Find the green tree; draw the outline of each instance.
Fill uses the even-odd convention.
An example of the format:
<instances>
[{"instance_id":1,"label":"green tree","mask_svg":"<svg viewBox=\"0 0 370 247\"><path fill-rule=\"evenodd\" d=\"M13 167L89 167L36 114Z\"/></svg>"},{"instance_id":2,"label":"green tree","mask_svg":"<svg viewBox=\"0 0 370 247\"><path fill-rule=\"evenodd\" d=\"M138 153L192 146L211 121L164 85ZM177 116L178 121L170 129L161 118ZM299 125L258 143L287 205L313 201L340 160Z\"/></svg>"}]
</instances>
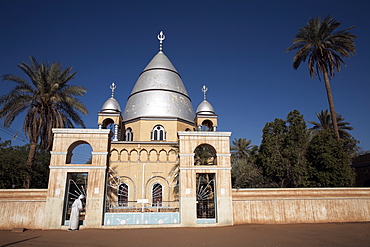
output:
<instances>
[{"instance_id":1,"label":"green tree","mask_svg":"<svg viewBox=\"0 0 370 247\"><path fill-rule=\"evenodd\" d=\"M273 187L277 187L277 184L272 182L264 176L262 168L257 166L256 161L257 156L251 156L247 159L238 159L233 163L231 172L232 186L234 188L252 188Z\"/></svg>"},{"instance_id":2,"label":"green tree","mask_svg":"<svg viewBox=\"0 0 370 247\"><path fill-rule=\"evenodd\" d=\"M19 147L21 146L11 146L11 141L2 142L0 140L0 188L2 189L21 188L23 184L24 178L26 177L26 173L23 165L27 158L27 147L25 146Z\"/></svg>"},{"instance_id":3,"label":"green tree","mask_svg":"<svg viewBox=\"0 0 370 247\"><path fill-rule=\"evenodd\" d=\"M17 116L22 112L26 111L23 129L30 142L29 154L26 163L28 174L24 181L24 188L30 188L30 180L32 173L32 169L38 144L42 150L50 150L52 145L52 128L62 128L66 127L71 128L75 127L73 123L79 126L85 127L79 113L85 114L89 113L86 108L75 96L84 96L86 89L80 86L74 86L68 85L68 82L74 78L77 72L71 73L72 68L62 69L62 65L58 62L51 64L44 62L40 64L36 61L34 57L30 57L31 65L23 62L18 66L29 78L30 82L23 78L9 74L3 76L3 81L10 81L16 84L14 88L7 94L0 97L0 104L2 107L0 110L0 118L4 119L3 123L5 128L9 127Z\"/></svg>"},{"instance_id":4,"label":"green tree","mask_svg":"<svg viewBox=\"0 0 370 247\"><path fill-rule=\"evenodd\" d=\"M309 168L306 161L306 155L308 139L308 135L305 122L303 117L296 109L288 114L287 121L280 119L276 119L272 122L266 124L263 130L263 134L258 156L258 165L263 168L265 176L269 177L274 182L280 187L305 187L309 185L308 176Z\"/></svg>"},{"instance_id":5,"label":"green tree","mask_svg":"<svg viewBox=\"0 0 370 247\"><path fill-rule=\"evenodd\" d=\"M323 111L323 109L320 113L316 113L317 119L318 117L319 122L311 121L307 121L310 123L314 125L310 130L315 133L319 130L334 129L332 120L330 112L327 110ZM351 135L346 131L349 130L353 130L354 128L350 126L347 126L351 123L347 122L344 122L345 119L339 114L337 114L337 123L340 136L342 139L345 136L349 137Z\"/></svg>"},{"instance_id":6,"label":"green tree","mask_svg":"<svg viewBox=\"0 0 370 247\"><path fill-rule=\"evenodd\" d=\"M28 175L28 173L24 165L27 159L27 154L29 151L29 145L19 146L12 146L10 141L0 142L0 189L22 188L24 180ZM47 188L48 182L48 177L49 171L48 167L50 163L50 152L46 152L38 148L37 149L35 159L31 175L31 188Z\"/></svg>"},{"instance_id":7,"label":"green tree","mask_svg":"<svg viewBox=\"0 0 370 247\"><path fill-rule=\"evenodd\" d=\"M354 186L355 174L351 166L352 159L355 152L356 142L353 138L349 138L347 137L338 141L333 130L331 129L325 129L315 135L309 145L308 150L308 156L307 158L311 168L310 174L313 186L322 187L339 187Z\"/></svg>"},{"instance_id":8,"label":"green tree","mask_svg":"<svg viewBox=\"0 0 370 247\"><path fill-rule=\"evenodd\" d=\"M49 171L50 159L51 156L49 151L42 150L40 147L38 147L36 153L32 168L30 188L48 188ZM29 147L28 150L29 152Z\"/></svg>"},{"instance_id":9,"label":"green tree","mask_svg":"<svg viewBox=\"0 0 370 247\"><path fill-rule=\"evenodd\" d=\"M257 145L251 145L251 140L246 140L246 138L240 138L236 139L236 137L232 142L232 144L230 148L231 150L231 157L233 164L235 160L242 159L246 159L254 152L256 152Z\"/></svg>"},{"instance_id":10,"label":"green tree","mask_svg":"<svg viewBox=\"0 0 370 247\"><path fill-rule=\"evenodd\" d=\"M286 169L288 161L284 156L285 140L286 129L287 127L285 121L281 119L276 119L272 122L267 123L263 129L262 141L260 146L258 158L258 165L263 168L264 174L272 180L276 182L279 187L285 187L288 183L286 180Z\"/></svg>"},{"instance_id":11,"label":"green tree","mask_svg":"<svg viewBox=\"0 0 370 247\"><path fill-rule=\"evenodd\" d=\"M309 137L307 130L306 124L303 117L298 110L294 110L288 114L287 118L288 130L286 136L286 140L284 152L289 161L288 173L288 177L292 187L306 187L309 185L308 178L308 171L309 169L306 158L307 148Z\"/></svg>"},{"instance_id":12,"label":"green tree","mask_svg":"<svg viewBox=\"0 0 370 247\"><path fill-rule=\"evenodd\" d=\"M353 27L353 26L343 30L335 32L335 30L342 24L329 16L323 20L319 17L310 19L305 27L300 28L293 41L293 45L286 49L286 53L293 50L298 50L293 59L293 66L296 70L308 57L308 68L311 78L315 78L316 75L322 74L324 79L330 111L333 118L333 125L337 140L340 139L333 97L330 85L330 80L334 75L335 69L338 73L341 68L341 64L345 65L345 64L341 57L348 57L356 52L354 41L357 37L349 32Z\"/></svg>"}]
</instances>

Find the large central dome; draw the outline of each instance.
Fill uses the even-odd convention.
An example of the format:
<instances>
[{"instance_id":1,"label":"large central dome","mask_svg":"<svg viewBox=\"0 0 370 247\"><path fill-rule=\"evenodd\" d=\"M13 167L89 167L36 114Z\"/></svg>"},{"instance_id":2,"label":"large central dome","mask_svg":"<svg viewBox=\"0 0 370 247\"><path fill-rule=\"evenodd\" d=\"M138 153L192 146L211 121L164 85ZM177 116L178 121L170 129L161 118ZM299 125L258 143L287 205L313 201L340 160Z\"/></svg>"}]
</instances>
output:
<instances>
[{"instance_id":1,"label":"large central dome","mask_svg":"<svg viewBox=\"0 0 370 247\"><path fill-rule=\"evenodd\" d=\"M170 61L164 53L161 50L150 62L143 71L137 81L129 97L124 111L123 120L125 122L138 118L177 118L189 121L194 121L194 114L191 102L180 76Z\"/></svg>"}]
</instances>

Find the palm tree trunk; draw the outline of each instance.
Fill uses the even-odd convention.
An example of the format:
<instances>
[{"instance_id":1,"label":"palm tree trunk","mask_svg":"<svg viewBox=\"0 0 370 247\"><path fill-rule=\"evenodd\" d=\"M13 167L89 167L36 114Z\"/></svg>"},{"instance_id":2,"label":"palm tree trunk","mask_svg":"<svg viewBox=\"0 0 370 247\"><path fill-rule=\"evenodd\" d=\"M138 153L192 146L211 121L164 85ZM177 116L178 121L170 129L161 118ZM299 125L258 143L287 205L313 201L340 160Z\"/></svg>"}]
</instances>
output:
<instances>
[{"instance_id":1,"label":"palm tree trunk","mask_svg":"<svg viewBox=\"0 0 370 247\"><path fill-rule=\"evenodd\" d=\"M30 188L31 180L32 167L34 160L36 152L37 147L37 143L33 142L31 142L28 156L26 163L25 172L26 170L26 175L25 179L23 183L23 187L26 189L28 189Z\"/></svg>"},{"instance_id":2,"label":"palm tree trunk","mask_svg":"<svg viewBox=\"0 0 370 247\"><path fill-rule=\"evenodd\" d=\"M329 78L327 70L323 71L324 78L328 101L331 114L332 121L336 137L339 142L340 139L339 130L338 128L336 112L335 111L333 98L331 90Z\"/></svg>"}]
</instances>

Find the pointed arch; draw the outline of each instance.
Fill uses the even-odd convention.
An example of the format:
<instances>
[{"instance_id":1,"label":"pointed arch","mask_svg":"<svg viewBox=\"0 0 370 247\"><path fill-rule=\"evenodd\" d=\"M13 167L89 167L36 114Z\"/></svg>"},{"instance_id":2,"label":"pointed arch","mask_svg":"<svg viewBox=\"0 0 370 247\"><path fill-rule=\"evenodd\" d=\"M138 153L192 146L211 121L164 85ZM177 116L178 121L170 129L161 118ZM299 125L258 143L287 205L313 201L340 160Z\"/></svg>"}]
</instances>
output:
<instances>
[{"instance_id":1,"label":"pointed arch","mask_svg":"<svg viewBox=\"0 0 370 247\"><path fill-rule=\"evenodd\" d=\"M169 149L168 156L168 161L170 162L174 162L178 161L178 154L176 150L175 149L171 149L170 151Z\"/></svg>"},{"instance_id":2,"label":"pointed arch","mask_svg":"<svg viewBox=\"0 0 370 247\"><path fill-rule=\"evenodd\" d=\"M147 161L149 157L148 158L148 153L146 149L142 149L142 151L141 149L139 153L140 161Z\"/></svg>"},{"instance_id":3,"label":"pointed arch","mask_svg":"<svg viewBox=\"0 0 370 247\"><path fill-rule=\"evenodd\" d=\"M129 159L129 154L127 149L122 149L120 152L120 161L125 162L127 162Z\"/></svg>"},{"instance_id":4,"label":"pointed arch","mask_svg":"<svg viewBox=\"0 0 370 247\"><path fill-rule=\"evenodd\" d=\"M129 155L130 157L129 156L130 161L138 161L139 157L138 152L136 149L134 149L130 151Z\"/></svg>"},{"instance_id":5,"label":"pointed arch","mask_svg":"<svg viewBox=\"0 0 370 247\"><path fill-rule=\"evenodd\" d=\"M117 149L113 149L110 153L111 153L110 157L110 161L113 162L118 162L119 160L119 153Z\"/></svg>"}]
</instances>

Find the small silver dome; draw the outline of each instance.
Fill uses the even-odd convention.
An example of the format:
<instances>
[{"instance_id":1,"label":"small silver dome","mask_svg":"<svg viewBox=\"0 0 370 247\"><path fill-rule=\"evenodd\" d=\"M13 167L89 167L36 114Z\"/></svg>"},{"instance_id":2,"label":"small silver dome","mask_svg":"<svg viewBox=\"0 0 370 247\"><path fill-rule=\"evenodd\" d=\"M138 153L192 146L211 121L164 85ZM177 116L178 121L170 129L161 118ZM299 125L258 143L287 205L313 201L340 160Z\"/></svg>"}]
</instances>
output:
<instances>
[{"instance_id":1,"label":"small silver dome","mask_svg":"<svg viewBox=\"0 0 370 247\"><path fill-rule=\"evenodd\" d=\"M215 115L213 106L206 100L205 100L201 102L198 107L196 111L196 114L205 114L209 115L207 114Z\"/></svg>"},{"instance_id":2,"label":"small silver dome","mask_svg":"<svg viewBox=\"0 0 370 247\"><path fill-rule=\"evenodd\" d=\"M123 117L123 121L126 121L140 117L172 117L187 120L193 122L194 118L194 114L191 102L180 76L170 61L162 51L156 54L140 75L127 101Z\"/></svg>"},{"instance_id":3,"label":"small silver dome","mask_svg":"<svg viewBox=\"0 0 370 247\"><path fill-rule=\"evenodd\" d=\"M110 98L104 103L102 107L101 112L121 112L121 108L118 102L115 98L112 97Z\"/></svg>"}]
</instances>

